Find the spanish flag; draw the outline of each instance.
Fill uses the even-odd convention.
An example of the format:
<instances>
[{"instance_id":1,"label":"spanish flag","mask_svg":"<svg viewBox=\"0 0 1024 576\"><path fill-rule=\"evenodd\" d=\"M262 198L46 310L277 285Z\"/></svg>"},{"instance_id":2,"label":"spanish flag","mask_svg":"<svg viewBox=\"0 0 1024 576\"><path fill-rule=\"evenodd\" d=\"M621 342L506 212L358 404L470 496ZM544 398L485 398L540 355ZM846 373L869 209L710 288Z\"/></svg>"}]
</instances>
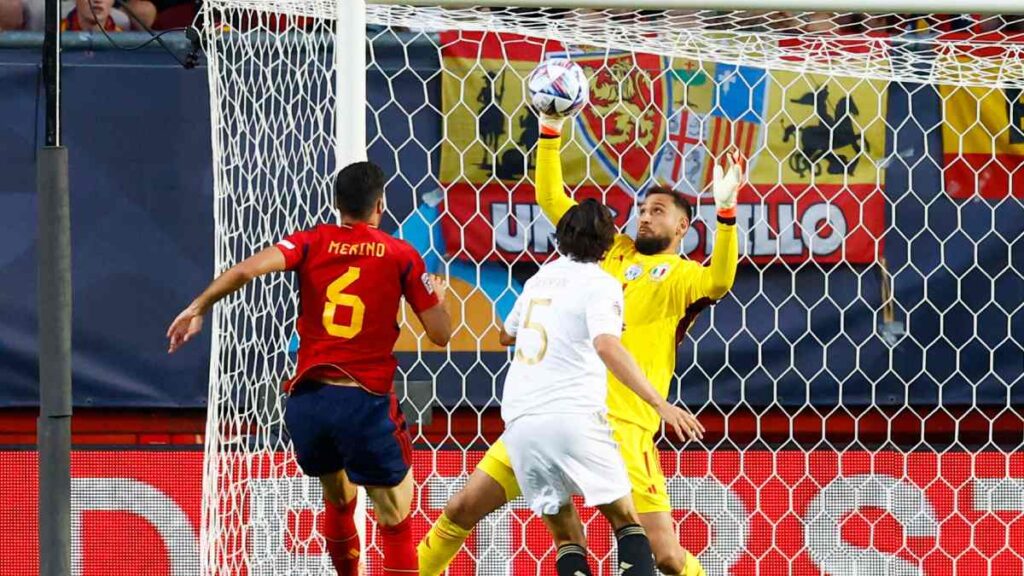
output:
<instances>
[{"instance_id":1,"label":"spanish flag","mask_svg":"<svg viewBox=\"0 0 1024 576\"><path fill-rule=\"evenodd\" d=\"M943 126L944 180L946 191L952 198L967 199L977 196L987 199L998 199L1009 197L1024 198L1024 90L1017 88L973 87L943 85L940 89L943 100Z\"/></svg>"}]
</instances>

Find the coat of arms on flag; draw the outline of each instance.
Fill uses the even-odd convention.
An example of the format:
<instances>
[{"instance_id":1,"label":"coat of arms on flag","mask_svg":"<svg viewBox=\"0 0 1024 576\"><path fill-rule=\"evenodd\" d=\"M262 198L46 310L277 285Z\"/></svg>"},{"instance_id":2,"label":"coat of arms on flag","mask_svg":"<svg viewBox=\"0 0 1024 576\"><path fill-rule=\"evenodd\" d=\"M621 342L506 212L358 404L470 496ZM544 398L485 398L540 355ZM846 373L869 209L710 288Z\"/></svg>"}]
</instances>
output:
<instances>
[{"instance_id":1,"label":"coat of arms on flag","mask_svg":"<svg viewBox=\"0 0 1024 576\"><path fill-rule=\"evenodd\" d=\"M667 75L675 81L670 85L672 89L666 135L661 148L653 161L652 178L658 183L668 185L691 196L697 196L703 188L703 175L707 150L704 145L706 118L711 108L713 85L710 71L715 64L676 59L671 64Z\"/></svg>"},{"instance_id":2,"label":"coat of arms on flag","mask_svg":"<svg viewBox=\"0 0 1024 576\"><path fill-rule=\"evenodd\" d=\"M751 158L759 145L763 136L762 126L766 72L760 69L722 64L705 64L701 72L708 76L702 80L709 85L702 98L686 97L679 108L673 108L669 122L666 143L655 164L654 178L696 198L709 189L714 161L722 159L728 150L736 147L745 158Z\"/></svg>"},{"instance_id":3,"label":"coat of arms on flag","mask_svg":"<svg viewBox=\"0 0 1024 576\"><path fill-rule=\"evenodd\" d=\"M703 180L705 188L710 186L714 162L723 162L726 152L735 147L744 158L750 159L761 143L767 80L767 72L763 69L719 63L715 68L715 103L711 111L706 140L710 161L706 163Z\"/></svg>"},{"instance_id":4,"label":"coat of arms on flag","mask_svg":"<svg viewBox=\"0 0 1024 576\"><path fill-rule=\"evenodd\" d=\"M671 104L672 88L671 77L665 75L664 58L647 54L601 52L572 54L573 60L581 66L590 80L590 102L580 113L575 122L582 136L596 158L612 180L625 184L634 194L648 185L652 160L656 155L665 136L666 111Z\"/></svg>"},{"instance_id":5,"label":"coat of arms on flag","mask_svg":"<svg viewBox=\"0 0 1024 576\"><path fill-rule=\"evenodd\" d=\"M691 196L698 196L703 189L706 154L704 128L704 118L696 113L684 108L671 117L668 123L667 140L660 155L656 159L653 178Z\"/></svg>"}]
</instances>

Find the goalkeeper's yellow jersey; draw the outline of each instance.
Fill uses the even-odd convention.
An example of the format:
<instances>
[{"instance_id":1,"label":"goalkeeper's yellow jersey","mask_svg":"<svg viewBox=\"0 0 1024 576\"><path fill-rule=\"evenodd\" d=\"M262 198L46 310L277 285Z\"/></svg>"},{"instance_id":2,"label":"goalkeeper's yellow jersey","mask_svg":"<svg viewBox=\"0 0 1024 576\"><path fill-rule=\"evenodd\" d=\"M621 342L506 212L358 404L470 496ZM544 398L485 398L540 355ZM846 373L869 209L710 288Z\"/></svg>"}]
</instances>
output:
<instances>
[{"instance_id":1,"label":"goalkeeper's yellow jersey","mask_svg":"<svg viewBox=\"0 0 1024 576\"><path fill-rule=\"evenodd\" d=\"M738 255L738 244L735 226L718 222L711 266L706 267L673 254L643 255L636 250L633 239L625 235L617 235L613 246L600 266L623 284L625 301L623 344L634 357L648 379L663 397L667 396L675 367L677 346L700 312L727 293L734 281ZM575 202L564 191L559 153L561 142L559 138L541 138L538 143L536 178L537 200L546 216L555 224ZM609 373L607 403L610 416L642 427L652 432L659 430L660 420L655 410Z\"/></svg>"}]
</instances>

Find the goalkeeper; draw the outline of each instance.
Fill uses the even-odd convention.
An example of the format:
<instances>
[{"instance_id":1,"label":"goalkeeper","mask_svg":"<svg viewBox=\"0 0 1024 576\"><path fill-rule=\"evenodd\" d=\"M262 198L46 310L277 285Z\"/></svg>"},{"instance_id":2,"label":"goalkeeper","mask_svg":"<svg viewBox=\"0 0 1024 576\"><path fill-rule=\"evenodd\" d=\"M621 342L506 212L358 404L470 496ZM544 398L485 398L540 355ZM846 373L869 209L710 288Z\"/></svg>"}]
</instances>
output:
<instances>
[{"instance_id":1,"label":"goalkeeper","mask_svg":"<svg viewBox=\"0 0 1024 576\"><path fill-rule=\"evenodd\" d=\"M727 171L715 165L713 189L718 222L711 264L707 267L679 257L680 244L691 222L692 209L684 196L665 186L651 187L640 208L637 240L619 234L600 266L624 285L625 325L621 340L660 394L665 398L674 375L677 344L702 310L728 293L734 281L738 257L735 211L737 193L743 177L738 156L733 155ZM609 374L607 402L609 421L624 459L632 489L632 497L660 571L668 575L701 576L705 573L695 556L681 548L672 516L670 502L653 437L660 430L660 419L652 407ZM447 503L444 511L417 549L421 576L437 576L445 570L479 520L521 494L505 444L500 440L489 449L464 488ZM556 223L575 202L564 191L559 151L564 118L542 117L536 169L536 199L549 220ZM576 531L569 543L586 544L581 524Z\"/></svg>"}]
</instances>

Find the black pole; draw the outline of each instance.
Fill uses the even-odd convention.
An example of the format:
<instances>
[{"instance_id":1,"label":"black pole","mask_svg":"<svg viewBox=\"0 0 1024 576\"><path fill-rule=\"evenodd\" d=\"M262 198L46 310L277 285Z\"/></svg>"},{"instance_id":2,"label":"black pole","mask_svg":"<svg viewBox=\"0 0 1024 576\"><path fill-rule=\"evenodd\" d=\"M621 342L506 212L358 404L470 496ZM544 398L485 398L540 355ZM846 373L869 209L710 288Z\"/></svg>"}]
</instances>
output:
<instances>
[{"instance_id":1,"label":"black pole","mask_svg":"<svg viewBox=\"0 0 1024 576\"><path fill-rule=\"evenodd\" d=\"M39 553L40 576L71 576L71 485L70 462L71 434L71 281L69 191L67 150L61 146L60 106L60 0L46 0L46 31L43 49L43 76L46 92L45 146L37 155L38 229L38 313L40 412L38 423Z\"/></svg>"},{"instance_id":2,"label":"black pole","mask_svg":"<svg viewBox=\"0 0 1024 576\"><path fill-rule=\"evenodd\" d=\"M60 82L61 60L60 56L61 20L60 0L46 0L45 19L45 32L43 48L43 78L45 86L46 100L46 107L45 146L52 147L61 145L60 122Z\"/></svg>"}]
</instances>

